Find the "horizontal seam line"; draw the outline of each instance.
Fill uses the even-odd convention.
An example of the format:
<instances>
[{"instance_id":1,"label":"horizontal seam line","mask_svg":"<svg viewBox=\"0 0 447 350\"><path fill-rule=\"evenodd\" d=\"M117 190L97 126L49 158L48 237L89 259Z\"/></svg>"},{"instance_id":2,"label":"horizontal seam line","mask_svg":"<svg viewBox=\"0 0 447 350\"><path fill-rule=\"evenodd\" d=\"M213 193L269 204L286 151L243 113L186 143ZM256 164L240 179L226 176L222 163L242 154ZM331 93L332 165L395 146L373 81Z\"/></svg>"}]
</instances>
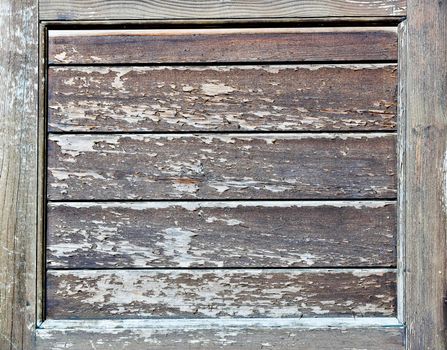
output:
<instances>
[{"instance_id":1,"label":"horizontal seam line","mask_svg":"<svg viewBox=\"0 0 447 350\"><path fill-rule=\"evenodd\" d=\"M334 65L338 64L342 65L355 64L397 64L398 62L397 58L395 59L373 60L335 60L331 61L323 60L285 61L236 61L192 62L142 62L110 63L80 63L60 64L51 62L47 63L49 67L129 67L134 66L138 67L167 66L233 66L256 65L262 66L265 65L288 65L293 64L306 65L323 64Z\"/></svg>"}]
</instances>

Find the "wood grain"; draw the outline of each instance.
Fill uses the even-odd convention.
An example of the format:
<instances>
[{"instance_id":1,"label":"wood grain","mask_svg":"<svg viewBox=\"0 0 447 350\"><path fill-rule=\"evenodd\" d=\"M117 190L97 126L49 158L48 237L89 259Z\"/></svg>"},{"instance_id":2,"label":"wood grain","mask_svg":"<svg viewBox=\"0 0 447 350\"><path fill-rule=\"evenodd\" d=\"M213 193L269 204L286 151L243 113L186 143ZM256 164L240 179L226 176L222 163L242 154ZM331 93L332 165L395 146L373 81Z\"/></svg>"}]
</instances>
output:
<instances>
[{"instance_id":1,"label":"wood grain","mask_svg":"<svg viewBox=\"0 0 447 350\"><path fill-rule=\"evenodd\" d=\"M407 22L404 21L399 24L398 30L399 36L399 60L398 75L399 79L398 88L399 91L398 96L398 133L397 137L398 163L397 167L398 171L398 187L397 210L398 215L397 232L397 292L398 318L401 323L405 323L405 275L406 271L405 264L406 257L405 248L405 242L406 238L405 223L406 191L405 186L406 172L406 151L407 147L405 135L406 135L406 124L407 126L406 107L407 103L406 98L406 82L407 60L406 54L407 44Z\"/></svg>"},{"instance_id":2,"label":"wood grain","mask_svg":"<svg viewBox=\"0 0 447 350\"><path fill-rule=\"evenodd\" d=\"M0 80L2 84L0 92L0 258L0 350L31 350L33 338L36 314L36 259L37 165L37 141L38 99L37 89L38 77L38 24L37 1L31 0L15 1L1 1L0 22L2 33L0 48Z\"/></svg>"},{"instance_id":3,"label":"wood grain","mask_svg":"<svg viewBox=\"0 0 447 350\"><path fill-rule=\"evenodd\" d=\"M37 333L37 350L57 350L61 349L76 350L148 350L176 350L180 348L195 350L240 349L249 350L270 349L287 350L291 349L304 350L344 350L348 349L389 350L404 350L404 329L397 327L366 327L346 328L342 327L318 328L299 328L291 326L267 326L260 324L245 326L227 326L219 327L215 326L207 319L207 324L200 327L190 326L191 320L185 322L184 327L159 328L149 328L105 329L92 327L88 324L82 327L74 327L70 329L40 329Z\"/></svg>"},{"instance_id":4,"label":"wood grain","mask_svg":"<svg viewBox=\"0 0 447 350\"><path fill-rule=\"evenodd\" d=\"M139 0L127 1L125 6L118 1L96 0L79 0L75 1L65 0L41 0L39 4L40 20L93 20L140 19L173 19L177 18L184 19L211 18L217 19L240 18L272 18L329 17L356 16L404 16L406 12L406 0L372 0L360 1L338 0L277 0L273 2L268 0L258 0L254 1L234 0L229 1L209 0L202 1L182 0L166 1L158 0Z\"/></svg>"},{"instance_id":5,"label":"wood grain","mask_svg":"<svg viewBox=\"0 0 447 350\"><path fill-rule=\"evenodd\" d=\"M184 134L50 135L48 146L48 198L52 200L71 199L208 199L258 199L281 198L295 199L342 198L396 198L396 177L395 134L363 134L216 134L196 135Z\"/></svg>"},{"instance_id":6,"label":"wood grain","mask_svg":"<svg viewBox=\"0 0 447 350\"><path fill-rule=\"evenodd\" d=\"M394 202L241 202L154 202L112 203L50 203L48 210L47 235L47 267L76 269L80 268L111 267L119 268L138 267L266 267L396 266L396 208Z\"/></svg>"},{"instance_id":7,"label":"wood grain","mask_svg":"<svg viewBox=\"0 0 447 350\"><path fill-rule=\"evenodd\" d=\"M214 270L122 270L100 271L93 270L49 271L47 277L47 317L51 319L94 318L201 318L234 317L246 318L257 317L290 317L373 316L395 316L395 273L391 270L291 270Z\"/></svg>"},{"instance_id":8,"label":"wood grain","mask_svg":"<svg viewBox=\"0 0 447 350\"><path fill-rule=\"evenodd\" d=\"M249 66L119 67L85 67L51 68L48 75L49 82L48 123L50 131L80 132L131 131L234 131L242 130L253 131L269 130L273 131L378 130L396 130L397 65L364 64L360 65L315 65Z\"/></svg>"},{"instance_id":9,"label":"wood grain","mask_svg":"<svg viewBox=\"0 0 447 350\"><path fill-rule=\"evenodd\" d=\"M408 327L407 339L409 350L424 349L431 350L447 348L446 326L447 322L447 225L446 214L447 192L447 79L447 1L428 2L420 0L409 0L410 9L407 27L408 42L406 55L407 61L406 83L407 103L406 107L407 125L405 132L407 148L405 168L406 180L405 184L406 198L405 216L406 252L406 320Z\"/></svg>"},{"instance_id":10,"label":"wood grain","mask_svg":"<svg viewBox=\"0 0 447 350\"><path fill-rule=\"evenodd\" d=\"M388 61L397 59L397 33L394 27L334 27L330 28L260 28L214 29L114 30L49 30L49 64L109 64L124 63L128 64L171 63L238 62L267 62L340 61Z\"/></svg>"}]
</instances>

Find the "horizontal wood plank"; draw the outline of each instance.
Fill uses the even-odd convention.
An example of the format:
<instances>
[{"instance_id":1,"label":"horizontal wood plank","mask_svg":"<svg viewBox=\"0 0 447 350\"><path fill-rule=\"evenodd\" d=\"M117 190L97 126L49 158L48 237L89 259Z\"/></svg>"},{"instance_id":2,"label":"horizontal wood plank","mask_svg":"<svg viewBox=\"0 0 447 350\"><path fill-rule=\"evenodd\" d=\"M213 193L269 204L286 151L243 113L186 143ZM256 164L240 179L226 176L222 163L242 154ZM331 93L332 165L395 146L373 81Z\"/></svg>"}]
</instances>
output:
<instances>
[{"instance_id":1,"label":"horizontal wood plank","mask_svg":"<svg viewBox=\"0 0 447 350\"><path fill-rule=\"evenodd\" d=\"M215 29L113 30L49 30L48 56L49 64L111 64L124 63L129 64L207 62L266 62L341 61L382 61L397 60L397 31L395 27L335 27L331 28L261 28Z\"/></svg>"},{"instance_id":2,"label":"horizontal wood plank","mask_svg":"<svg viewBox=\"0 0 447 350\"><path fill-rule=\"evenodd\" d=\"M242 202L182 202L82 203L50 203L48 208L47 231L47 267L67 268L126 267L293 267L370 266L396 266L396 208L394 202Z\"/></svg>"},{"instance_id":3,"label":"horizontal wood plank","mask_svg":"<svg viewBox=\"0 0 447 350\"><path fill-rule=\"evenodd\" d=\"M200 135L178 134L50 135L48 145L48 198L52 200L115 199L253 199L286 198L290 199L351 198L396 198L396 175L395 135L367 133L369 134L213 134Z\"/></svg>"},{"instance_id":4,"label":"horizontal wood plank","mask_svg":"<svg viewBox=\"0 0 447 350\"><path fill-rule=\"evenodd\" d=\"M361 1L339 0L302 0L298 1L290 0L258 0L254 1L236 0L227 1L215 0L203 0L199 1L185 0L174 0L170 1L152 0L125 1L125 5L119 1L97 0L39 0L39 14L41 20L105 20L128 19L188 19L209 18L213 19L244 18L279 18L369 16L404 16L406 12L406 0L365 0Z\"/></svg>"},{"instance_id":5,"label":"horizontal wood plank","mask_svg":"<svg viewBox=\"0 0 447 350\"><path fill-rule=\"evenodd\" d=\"M355 65L204 66L164 67L88 67L50 68L48 75L49 82L48 123L50 131L82 132L129 131L234 131L243 130L252 131L269 130L273 131L396 130L397 80L397 66L393 64L359 64Z\"/></svg>"},{"instance_id":6,"label":"horizontal wood plank","mask_svg":"<svg viewBox=\"0 0 447 350\"><path fill-rule=\"evenodd\" d=\"M395 316L395 272L391 270L265 270L214 270L82 270L60 271L49 270L47 274L47 318L52 319L91 318L165 318L186 317L195 318L238 317L244 318L259 317L290 317L371 316Z\"/></svg>"},{"instance_id":7,"label":"horizontal wood plank","mask_svg":"<svg viewBox=\"0 0 447 350\"><path fill-rule=\"evenodd\" d=\"M208 320L201 326L193 325L191 320L173 323L164 321L169 327L162 327L161 322L157 321L158 327L144 328L137 328L129 326L129 319L119 328L98 328L91 325L94 321L79 322L80 324L68 329L38 329L36 334L37 350L57 350L61 349L76 350L174 350L183 349L198 350L237 349L252 350L267 349L288 350L292 349L303 350L344 350L348 349L387 350L404 350L404 331L402 327L394 326L354 327L346 328L342 326L299 328L287 325L282 325L283 322L270 322L264 325L260 322L244 326L238 324L228 325L214 325L212 321ZM68 321L57 321L60 326Z\"/></svg>"}]
</instances>

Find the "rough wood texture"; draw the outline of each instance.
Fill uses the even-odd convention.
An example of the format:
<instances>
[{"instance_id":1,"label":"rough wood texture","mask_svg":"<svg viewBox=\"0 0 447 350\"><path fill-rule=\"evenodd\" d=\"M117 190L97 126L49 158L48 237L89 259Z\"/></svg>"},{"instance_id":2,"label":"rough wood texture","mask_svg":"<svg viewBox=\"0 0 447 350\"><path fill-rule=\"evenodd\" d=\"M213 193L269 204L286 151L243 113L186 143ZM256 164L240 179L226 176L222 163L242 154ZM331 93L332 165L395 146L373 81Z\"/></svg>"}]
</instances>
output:
<instances>
[{"instance_id":1,"label":"rough wood texture","mask_svg":"<svg viewBox=\"0 0 447 350\"><path fill-rule=\"evenodd\" d=\"M293 65L271 66L133 67L122 67L104 68L100 67L54 68L49 70L49 89L48 122L50 131L84 132L95 131L228 131L249 130L295 131L310 130L314 131L335 130L394 130L396 125L396 103L397 96L396 65L363 64L359 65Z\"/></svg>"},{"instance_id":2,"label":"rough wood texture","mask_svg":"<svg viewBox=\"0 0 447 350\"><path fill-rule=\"evenodd\" d=\"M126 1L126 5L116 1L98 0L39 0L41 20L85 20L140 19L213 18L217 19L240 18L329 17L354 16L404 16L406 11L406 0L368 0L362 1L340 0L277 0L273 2L269 0L259 0L253 1L237 0L225 1L215 0L195 1L191 0L157 1L150 0Z\"/></svg>"},{"instance_id":3,"label":"rough wood texture","mask_svg":"<svg viewBox=\"0 0 447 350\"><path fill-rule=\"evenodd\" d=\"M66 268L125 267L266 267L396 266L396 208L394 202L181 202L134 203L50 203L48 210L47 247L47 257L48 267Z\"/></svg>"},{"instance_id":4,"label":"rough wood texture","mask_svg":"<svg viewBox=\"0 0 447 350\"><path fill-rule=\"evenodd\" d=\"M405 323L405 261L406 257L405 248L405 214L406 200L405 177L406 163L405 158L407 145L405 137L406 133L406 124L407 120L406 113L406 107L407 103L406 98L406 82L407 60L406 54L407 42L407 20L400 23L398 28L399 38L399 58L398 75L399 79L398 88L398 128L397 143L398 163L397 167L398 185L397 212L398 213L397 228L397 311L398 309L397 317L401 323Z\"/></svg>"},{"instance_id":5,"label":"rough wood texture","mask_svg":"<svg viewBox=\"0 0 447 350\"><path fill-rule=\"evenodd\" d=\"M119 135L50 135L48 147L48 197L53 200L64 199L195 199L249 199L284 198L295 199L312 198L396 198L396 175L395 135L379 134L227 134L190 135L186 134Z\"/></svg>"},{"instance_id":6,"label":"rough wood texture","mask_svg":"<svg viewBox=\"0 0 447 350\"><path fill-rule=\"evenodd\" d=\"M447 290L447 236L446 212L447 194L447 100L447 1L439 1L409 0L408 35L407 56L407 117L406 140L407 148L405 173L406 177L406 254L406 320L408 327L408 350L435 350L447 348L446 334L447 314L446 294Z\"/></svg>"},{"instance_id":7,"label":"rough wood texture","mask_svg":"<svg viewBox=\"0 0 447 350\"><path fill-rule=\"evenodd\" d=\"M237 326L223 327L184 327L172 329L163 328L117 329L107 329L87 328L62 330L58 329L46 329L38 330L37 337L37 350L57 350L61 349L76 350L175 350L182 349L199 350L235 349L254 350L265 349L288 350L292 349L301 350L353 350L357 349L376 350L404 350L403 337L403 329L397 327L387 328L383 327L345 328L340 327L319 329L309 328L281 327L254 325L242 327Z\"/></svg>"},{"instance_id":8,"label":"rough wood texture","mask_svg":"<svg viewBox=\"0 0 447 350\"><path fill-rule=\"evenodd\" d=\"M47 277L47 318L52 319L91 318L172 318L179 317L204 318L227 317L327 317L340 315L353 316L395 316L395 273L391 270L317 270L254 270L205 270L123 270L101 271L92 270L60 271L49 270Z\"/></svg>"},{"instance_id":9,"label":"rough wood texture","mask_svg":"<svg viewBox=\"0 0 447 350\"><path fill-rule=\"evenodd\" d=\"M317 28L211 29L119 30L49 30L49 64L96 64L134 63L221 62L262 62L271 61L280 62L325 61L388 61L397 59L397 33L394 27L361 28L357 27L334 27L330 28Z\"/></svg>"},{"instance_id":10,"label":"rough wood texture","mask_svg":"<svg viewBox=\"0 0 447 350\"><path fill-rule=\"evenodd\" d=\"M2 37L0 41L0 80L2 84L0 92L0 258L0 349L5 350L21 349L28 350L32 348L33 332L35 321L36 246L37 146L37 104L38 28L37 1L32 0L14 1L4 0L0 6L0 26L2 30Z\"/></svg>"}]
</instances>

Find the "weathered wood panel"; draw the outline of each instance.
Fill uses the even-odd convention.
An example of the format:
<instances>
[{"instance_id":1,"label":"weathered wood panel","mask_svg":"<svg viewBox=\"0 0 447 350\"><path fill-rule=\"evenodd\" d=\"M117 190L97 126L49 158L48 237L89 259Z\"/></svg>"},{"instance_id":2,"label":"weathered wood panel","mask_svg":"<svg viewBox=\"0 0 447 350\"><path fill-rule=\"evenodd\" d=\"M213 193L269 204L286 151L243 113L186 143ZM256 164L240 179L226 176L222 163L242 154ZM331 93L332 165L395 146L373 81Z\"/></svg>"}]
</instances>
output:
<instances>
[{"instance_id":1,"label":"weathered wood panel","mask_svg":"<svg viewBox=\"0 0 447 350\"><path fill-rule=\"evenodd\" d=\"M356 65L209 66L163 67L85 67L53 68L49 70L49 89L48 122L50 131L115 131L228 131L249 130L295 131L310 130L314 131L335 130L395 130L397 94L396 65L360 64Z\"/></svg>"},{"instance_id":2,"label":"weathered wood panel","mask_svg":"<svg viewBox=\"0 0 447 350\"><path fill-rule=\"evenodd\" d=\"M348 318L343 319L337 318L333 326L306 327L303 318L297 323L304 323L297 327L294 322L261 320L243 326L240 322L220 322L224 320L207 320L203 325L195 325L193 320L175 321L164 320L165 327L161 327L160 322L156 322L158 326L139 328L134 328L132 320L127 320L113 328L108 328L101 328L95 327L95 321L75 321L68 329L54 328L37 330L37 350L57 350L61 349L78 350L143 350L152 349L156 350L201 349L213 350L222 349L239 349L250 350L269 349L288 350L292 349L303 350L352 350L356 349L379 350L404 350L404 330L398 326L352 326L347 328L343 326ZM70 323L70 321L56 321L58 325Z\"/></svg>"},{"instance_id":3,"label":"weathered wood panel","mask_svg":"<svg viewBox=\"0 0 447 350\"><path fill-rule=\"evenodd\" d=\"M37 144L38 98L37 90L38 74L38 24L37 1L33 0L16 1L6 0L0 4L0 25L2 32L0 43L0 80L2 85L0 91L0 264L0 350L31 350L36 319L36 236L37 188Z\"/></svg>"},{"instance_id":4,"label":"weathered wood panel","mask_svg":"<svg viewBox=\"0 0 447 350\"><path fill-rule=\"evenodd\" d=\"M396 176L395 134L360 134L212 134L200 135L180 134L78 135L50 135L48 147L48 199L165 199L174 198L209 199L292 198L298 199L309 198L394 198L396 194Z\"/></svg>"},{"instance_id":5,"label":"weathered wood panel","mask_svg":"<svg viewBox=\"0 0 447 350\"><path fill-rule=\"evenodd\" d=\"M339 315L354 316L395 316L395 273L391 270L296 270L214 270L125 270L99 271L93 270L59 271L49 270L47 276L47 316L51 319L90 318L172 318L179 317L204 318L227 317L327 317Z\"/></svg>"},{"instance_id":6,"label":"weathered wood panel","mask_svg":"<svg viewBox=\"0 0 447 350\"><path fill-rule=\"evenodd\" d=\"M277 0L273 2L269 0L246 1L242 0L223 1L217 0L194 1L190 0L158 1L148 0L126 1L125 5L119 2L103 0L39 0L40 18L44 20L104 20L129 19L186 19L209 18L219 19L238 18L290 18L313 17L372 16L404 16L406 12L406 0L367 0L361 1L339 0Z\"/></svg>"},{"instance_id":7,"label":"weathered wood panel","mask_svg":"<svg viewBox=\"0 0 447 350\"><path fill-rule=\"evenodd\" d=\"M259 62L272 61L279 62L324 61L388 61L397 59L397 33L394 27L361 28L357 27L335 27L331 28L320 28L218 29L112 30L49 30L49 64L96 64L135 63L222 62Z\"/></svg>"},{"instance_id":8,"label":"weathered wood panel","mask_svg":"<svg viewBox=\"0 0 447 350\"><path fill-rule=\"evenodd\" d=\"M430 349L447 349L446 327L447 321L447 141L447 1L439 1L409 0L410 7L407 28L407 49L404 57L407 59L406 82L406 112L407 122L405 132L406 146L405 177L406 204L405 208L406 262L406 322L408 326L407 338L409 350Z\"/></svg>"},{"instance_id":9,"label":"weathered wood panel","mask_svg":"<svg viewBox=\"0 0 447 350\"><path fill-rule=\"evenodd\" d=\"M396 208L394 202L242 202L183 202L81 203L50 203L48 210L47 233L47 263L49 268L140 267L271 267L392 266L396 265Z\"/></svg>"}]
</instances>

